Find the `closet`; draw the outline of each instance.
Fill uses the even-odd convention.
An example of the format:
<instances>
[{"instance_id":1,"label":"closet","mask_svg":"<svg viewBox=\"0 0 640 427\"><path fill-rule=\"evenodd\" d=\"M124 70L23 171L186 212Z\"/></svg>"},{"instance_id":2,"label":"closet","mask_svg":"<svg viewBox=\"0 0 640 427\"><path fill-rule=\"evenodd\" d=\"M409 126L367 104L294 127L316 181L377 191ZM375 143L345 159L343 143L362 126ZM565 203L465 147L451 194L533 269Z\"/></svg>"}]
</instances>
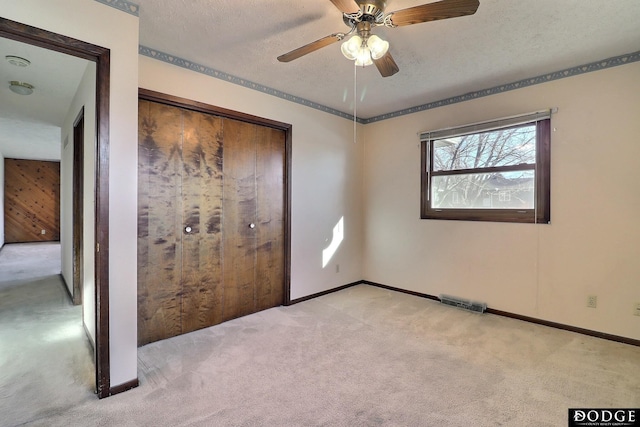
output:
<instances>
[{"instance_id":1,"label":"closet","mask_svg":"<svg viewBox=\"0 0 640 427\"><path fill-rule=\"evenodd\" d=\"M173 104L167 104L142 97L139 101L138 234L138 344L142 345L217 324L238 317L283 304L285 299L286 185L286 160L287 132L281 128L254 123L241 114L239 119Z\"/></svg>"}]
</instances>

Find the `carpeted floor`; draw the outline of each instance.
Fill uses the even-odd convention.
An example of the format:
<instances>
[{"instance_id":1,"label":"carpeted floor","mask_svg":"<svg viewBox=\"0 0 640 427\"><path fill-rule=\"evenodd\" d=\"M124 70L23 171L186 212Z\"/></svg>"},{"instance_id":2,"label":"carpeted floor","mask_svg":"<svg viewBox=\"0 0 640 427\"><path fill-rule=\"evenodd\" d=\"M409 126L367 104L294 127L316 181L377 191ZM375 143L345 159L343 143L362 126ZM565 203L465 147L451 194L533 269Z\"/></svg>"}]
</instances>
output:
<instances>
[{"instance_id":1,"label":"carpeted floor","mask_svg":"<svg viewBox=\"0 0 640 427\"><path fill-rule=\"evenodd\" d=\"M61 251L59 242L42 242L40 243L13 243L4 245L0 251L0 290L4 287L10 287L16 284L32 281L47 277L61 273Z\"/></svg>"},{"instance_id":2,"label":"carpeted floor","mask_svg":"<svg viewBox=\"0 0 640 427\"><path fill-rule=\"evenodd\" d=\"M22 425L26 422L46 418L49 413L58 413L67 408L95 398L95 371L92 352L81 323L82 307L72 305L60 275L60 243L31 243L27 244L6 244L0 253L0 426Z\"/></svg>"},{"instance_id":3,"label":"carpeted floor","mask_svg":"<svg viewBox=\"0 0 640 427\"><path fill-rule=\"evenodd\" d=\"M82 384L83 373L51 388L44 388L48 378L22 378L14 381L30 392L23 398L6 405L6 388L0 389L0 425L67 426L504 426L566 426L568 407L640 407L640 348L496 316L472 313L413 296L364 285L358 286L288 307L278 307L203 330L144 346L138 350L139 388L99 401ZM56 387L67 401L57 400ZM5 418L7 408L13 418Z\"/></svg>"}]
</instances>

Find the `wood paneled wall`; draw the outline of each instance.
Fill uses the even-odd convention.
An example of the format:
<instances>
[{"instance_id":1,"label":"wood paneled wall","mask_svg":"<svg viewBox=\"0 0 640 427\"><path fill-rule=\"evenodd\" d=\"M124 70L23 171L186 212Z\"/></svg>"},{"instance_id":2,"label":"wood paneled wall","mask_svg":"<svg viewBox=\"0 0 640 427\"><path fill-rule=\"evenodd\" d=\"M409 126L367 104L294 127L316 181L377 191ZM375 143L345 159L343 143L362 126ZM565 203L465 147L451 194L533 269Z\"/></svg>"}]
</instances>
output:
<instances>
[{"instance_id":1,"label":"wood paneled wall","mask_svg":"<svg viewBox=\"0 0 640 427\"><path fill-rule=\"evenodd\" d=\"M60 162L11 159L5 159L5 198L4 202L5 228L5 243L55 241L60 241Z\"/></svg>"},{"instance_id":2,"label":"wood paneled wall","mask_svg":"<svg viewBox=\"0 0 640 427\"><path fill-rule=\"evenodd\" d=\"M279 305L284 302L285 273L284 240L284 182L286 136L285 131L140 99L139 108L138 230L138 341L140 345L214 325L230 319Z\"/></svg>"}]
</instances>

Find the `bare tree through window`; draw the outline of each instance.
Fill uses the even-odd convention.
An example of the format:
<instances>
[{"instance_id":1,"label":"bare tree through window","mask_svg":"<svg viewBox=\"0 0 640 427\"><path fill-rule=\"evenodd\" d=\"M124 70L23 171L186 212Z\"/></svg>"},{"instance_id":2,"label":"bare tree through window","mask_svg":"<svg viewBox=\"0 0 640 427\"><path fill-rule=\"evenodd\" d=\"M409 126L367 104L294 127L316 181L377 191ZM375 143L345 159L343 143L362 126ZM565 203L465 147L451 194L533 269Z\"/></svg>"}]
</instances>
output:
<instances>
[{"instance_id":1,"label":"bare tree through window","mask_svg":"<svg viewBox=\"0 0 640 427\"><path fill-rule=\"evenodd\" d=\"M535 169L536 147L536 132L535 125L519 127L437 140L433 140L434 150L434 172L443 171L461 171L519 165L530 165ZM533 209L535 193L534 173L531 169L521 171L506 171L434 176L431 189L432 206L436 208L490 208Z\"/></svg>"},{"instance_id":2,"label":"bare tree through window","mask_svg":"<svg viewBox=\"0 0 640 427\"><path fill-rule=\"evenodd\" d=\"M447 130L444 136L423 138L422 217L428 219L460 219L528 222L548 222L549 210L549 174L550 120L546 118L504 127L489 127L480 131L457 133ZM542 215L536 215L539 208L545 209Z\"/></svg>"}]
</instances>

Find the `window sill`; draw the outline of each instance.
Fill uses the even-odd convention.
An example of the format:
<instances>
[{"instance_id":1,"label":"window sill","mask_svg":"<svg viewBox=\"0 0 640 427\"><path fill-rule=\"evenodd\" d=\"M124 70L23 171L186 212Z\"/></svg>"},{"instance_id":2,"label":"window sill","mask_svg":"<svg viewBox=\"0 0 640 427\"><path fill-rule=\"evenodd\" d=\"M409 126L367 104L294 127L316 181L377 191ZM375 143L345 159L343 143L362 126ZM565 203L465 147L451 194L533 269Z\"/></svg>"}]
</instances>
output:
<instances>
[{"instance_id":1,"label":"window sill","mask_svg":"<svg viewBox=\"0 0 640 427\"><path fill-rule=\"evenodd\" d=\"M449 220L470 221L501 222L524 223L531 223L548 224L549 220L540 217L535 221L535 210L502 210L498 211L494 210L466 209L441 209L436 210L429 210L421 214L421 219Z\"/></svg>"}]
</instances>

